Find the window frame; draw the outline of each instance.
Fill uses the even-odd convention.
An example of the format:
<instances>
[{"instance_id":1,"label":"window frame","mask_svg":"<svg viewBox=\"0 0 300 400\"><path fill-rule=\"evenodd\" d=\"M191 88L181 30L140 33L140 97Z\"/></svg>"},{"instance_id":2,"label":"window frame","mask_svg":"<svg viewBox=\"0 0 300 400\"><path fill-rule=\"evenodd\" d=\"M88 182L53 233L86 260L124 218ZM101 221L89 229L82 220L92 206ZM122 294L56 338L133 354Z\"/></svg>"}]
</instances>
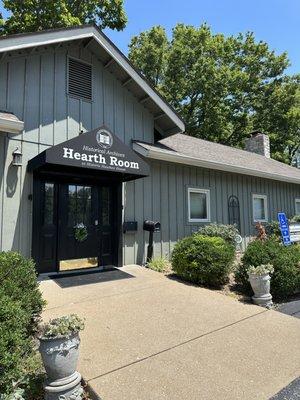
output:
<instances>
[{"instance_id":1,"label":"window frame","mask_svg":"<svg viewBox=\"0 0 300 400\"><path fill-rule=\"evenodd\" d=\"M299 203L300 205L300 197L296 198L295 199L295 207L294 212L295 210L295 215L296 215L300 215L300 213L298 214L297 213L296 208L297 210L297 203Z\"/></svg>"},{"instance_id":2,"label":"window frame","mask_svg":"<svg viewBox=\"0 0 300 400\"><path fill-rule=\"evenodd\" d=\"M255 223L258 222L264 223L268 222L269 218L268 213L268 196L264 194L258 194L254 193L253 195L252 193L252 214L253 220ZM254 202L255 199L263 199L264 201L264 205L265 219L255 219Z\"/></svg>"},{"instance_id":3,"label":"window frame","mask_svg":"<svg viewBox=\"0 0 300 400\"><path fill-rule=\"evenodd\" d=\"M188 209L188 222L191 223L201 223L210 222L211 220L211 216L210 197L210 189L205 189L192 187L188 187L187 193ZM203 219L195 218L191 218L190 196L190 193L201 193L206 195L207 218Z\"/></svg>"}]
</instances>

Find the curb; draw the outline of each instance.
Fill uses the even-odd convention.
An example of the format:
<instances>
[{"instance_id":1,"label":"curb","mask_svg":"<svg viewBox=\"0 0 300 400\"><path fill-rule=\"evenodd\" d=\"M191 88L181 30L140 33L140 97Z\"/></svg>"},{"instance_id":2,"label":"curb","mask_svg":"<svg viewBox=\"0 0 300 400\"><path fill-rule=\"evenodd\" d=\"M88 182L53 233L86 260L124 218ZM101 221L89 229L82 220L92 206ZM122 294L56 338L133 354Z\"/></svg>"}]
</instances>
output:
<instances>
[{"instance_id":1,"label":"curb","mask_svg":"<svg viewBox=\"0 0 300 400\"><path fill-rule=\"evenodd\" d=\"M87 391L90 396L91 400L103 400L94 390L87 381L83 378L82 379L82 385L86 391Z\"/></svg>"},{"instance_id":2,"label":"curb","mask_svg":"<svg viewBox=\"0 0 300 400\"><path fill-rule=\"evenodd\" d=\"M300 377L298 377L272 397L268 400L296 400L300 399Z\"/></svg>"}]
</instances>

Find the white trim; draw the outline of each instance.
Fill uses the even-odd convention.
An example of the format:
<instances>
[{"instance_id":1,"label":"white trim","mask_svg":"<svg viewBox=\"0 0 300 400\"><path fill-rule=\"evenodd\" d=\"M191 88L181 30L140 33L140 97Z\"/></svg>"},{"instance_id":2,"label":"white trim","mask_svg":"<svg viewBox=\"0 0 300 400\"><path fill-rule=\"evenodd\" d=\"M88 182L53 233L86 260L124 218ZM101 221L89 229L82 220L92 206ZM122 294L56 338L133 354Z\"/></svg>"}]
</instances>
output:
<instances>
[{"instance_id":1,"label":"white trim","mask_svg":"<svg viewBox=\"0 0 300 400\"><path fill-rule=\"evenodd\" d=\"M0 40L0 53L40 46L44 45L44 46L60 42L64 42L88 38L93 38L134 80L157 105L173 122L178 127L178 131L182 132L185 130L185 126L181 119L176 114L166 103L137 72L120 52L93 26L88 26L84 27L62 30L46 31L42 33L23 35L18 35Z\"/></svg>"},{"instance_id":2,"label":"white trim","mask_svg":"<svg viewBox=\"0 0 300 400\"><path fill-rule=\"evenodd\" d=\"M297 214L297 203L299 203L300 205L300 198L295 198L295 215L299 215L300 215L300 212Z\"/></svg>"},{"instance_id":3,"label":"white trim","mask_svg":"<svg viewBox=\"0 0 300 400\"><path fill-rule=\"evenodd\" d=\"M230 172L240 174L260 177L274 180L279 181L283 181L293 183L300 184L300 177L299 179L282 175L266 172L268 171L259 171L251 169L246 167L236 166L228 164L221 162L210 161L206 160L202 160L198 158L167 150L153 149L154 148L148 149L144 148L141 144L137 143L133 143L133 149L137 152L145 157L153 159L166 161L205 168L218 170Z\"/></svg>"},{"instance_id":4,"label":"white trim","mask_svg":"<svg viewBox=\"0 0 300 400\"><path fill-rule=\"evenodd\" d=\"M188 187L188 221L189 223L206 222L210 222L211 218L210 211L210 190L208 189L202 189L198 188ZM207 214L207 218L202 219L196 218L191 218L190 211L191 213L190 204L190 194L193 193L201 193L206 195L206 204Z\"/></svg>"},{"instance_id":5,"label":"white trim","mask_svg":"<svg viewBox=\"0 0 300 400\"><path fill-rule=\"evenodd\" d=\"M252 217L254 222L268 222L268 200L267 195L257 194L252 194ZM263 199L264 201L264 209L265 219L255 219L254 216L254 199Z\"/></svg>"},{"instance_id":6,"label":"white trim","mask_svg":"<svg viewBox=\"0 0 300 400\"><path fill-rule=\"evenodd\" d=\"M62 30L56 30L48 32L46 31L42 33L23 35L22 34L10 37L10 36L0 39L0 52L7 52L19 50L34 47L40 46L44 46L60 42L62 43L68 41L84 39L93 36L91 29L92 27L89 26L84 28L78 28Z\"/></svg>"},{"instance_id":7,"label":"white trim","mask_svg":"<svg viewBox=\"0 0 300 400\"><path fill-rule=\"evenodd\" d=\"M0 117L0 130L1 132L17 134L21 132L24 128L24 123L23 121L7 119L2 117Z\"/></svg>"}]
</instances>

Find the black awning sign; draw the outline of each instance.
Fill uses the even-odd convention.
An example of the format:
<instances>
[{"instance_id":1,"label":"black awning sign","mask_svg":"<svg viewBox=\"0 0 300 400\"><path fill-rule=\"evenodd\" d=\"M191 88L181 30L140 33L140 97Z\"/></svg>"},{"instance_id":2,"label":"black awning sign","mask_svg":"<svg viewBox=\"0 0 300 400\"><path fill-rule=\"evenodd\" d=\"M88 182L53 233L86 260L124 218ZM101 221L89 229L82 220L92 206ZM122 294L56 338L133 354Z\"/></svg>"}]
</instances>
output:
<instances>
[{"instance_id":1,"label":"black awning sign","mask_svg":"<svg viewBox=\"0 0 300 400\"><path fill-rule=\"evenodd\" d=\"M85 133L67 141L52 147L46 150L35 158L28 163L32 170L39 167L44 164L61 165L91 169L97 169L135 175L144 176L149 175L149 167L147 163L133 151L130 147L125 144L115 135L105 127L101 127L90 132Z\"/></svg>"},{"instance_id":2,"label":"black awning sign","mask_svg":"<svg viewBox=\"0 0 300 400\"><path fill-rule=\"evenodd\" d=\"M70 147L63 147L63 158L68 159L79 161L81 162L81 167L95 167L106 168L116 170L122 172L126 172L126 169L130 169L139 170L140 166L138 161L130 161L125 158L125 153L121 153L111 152L108 150L103 150L91 148L87 146L83 146L83 152L75 151Z\"/></svg>"}]
</instances>

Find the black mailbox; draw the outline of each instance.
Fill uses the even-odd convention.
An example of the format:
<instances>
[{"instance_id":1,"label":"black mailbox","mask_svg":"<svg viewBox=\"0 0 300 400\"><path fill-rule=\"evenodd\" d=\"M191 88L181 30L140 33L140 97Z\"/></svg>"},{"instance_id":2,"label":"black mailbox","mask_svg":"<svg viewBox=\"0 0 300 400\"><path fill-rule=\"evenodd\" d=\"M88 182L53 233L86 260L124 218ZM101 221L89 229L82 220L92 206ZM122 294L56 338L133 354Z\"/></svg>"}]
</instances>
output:
<instances>
[{"instance_id":1,"label":"black mailbox","mask_svg":"<svg viewBox=\"0 0 300 400\"><path fill-rule=\"evenodd\" d=\"M161 226L160 222L156 222L149 220L145 220L143 224L143 228L145 231L149 231L149 241L147 251L147 260L146 258L147 263L150 262L153 256L153 233L156 232L160 232L161 228Z\"/></svg>"},{"instance_id":2,"label":"black mailbox","mask_svg":"<svg viewBox=\"0 0 300 400\"><path fill-rule=\"evenodd\" d=\"M160 222L156 222L148 220L145 220L143 224L143 228L145 231L154 232L160 232L161 228L161 226Z\"/></svg>"}]
</instances>

